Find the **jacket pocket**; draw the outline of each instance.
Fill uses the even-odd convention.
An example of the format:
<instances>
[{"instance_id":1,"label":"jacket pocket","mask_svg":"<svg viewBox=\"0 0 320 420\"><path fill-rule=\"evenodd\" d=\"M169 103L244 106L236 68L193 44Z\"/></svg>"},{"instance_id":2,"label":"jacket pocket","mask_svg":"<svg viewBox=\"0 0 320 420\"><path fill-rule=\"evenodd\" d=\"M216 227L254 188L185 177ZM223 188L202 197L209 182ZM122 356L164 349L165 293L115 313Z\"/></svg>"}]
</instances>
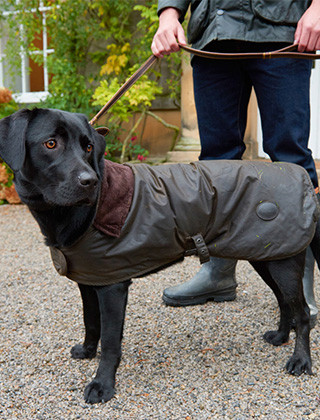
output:
<instances>
[{"instance_id":1,"label":"jacket pocket","mask_svg":"<svg viewBox=\"0 0 320 420\"><path fill-rule=\"evenodd\" d=\"M252 9L254 14L260 18L276 24L296 24L300 19L303 14L310 5L312 1L308 0L295 1L264 0L251 0Z\"/></svg>"},{"instance_id":2,"label":"jacket pocket","mask_svg":"<svg viewBox=\"0 0 320 420\"><path fill-rule=\"evenodd\" d=\"M210 0L192 0L191 5L191 15L188 26L188 40L190 44L191 44L198 40L202 35L204 31L208 25L210 17Z\"/></svg>"}]
</instances>

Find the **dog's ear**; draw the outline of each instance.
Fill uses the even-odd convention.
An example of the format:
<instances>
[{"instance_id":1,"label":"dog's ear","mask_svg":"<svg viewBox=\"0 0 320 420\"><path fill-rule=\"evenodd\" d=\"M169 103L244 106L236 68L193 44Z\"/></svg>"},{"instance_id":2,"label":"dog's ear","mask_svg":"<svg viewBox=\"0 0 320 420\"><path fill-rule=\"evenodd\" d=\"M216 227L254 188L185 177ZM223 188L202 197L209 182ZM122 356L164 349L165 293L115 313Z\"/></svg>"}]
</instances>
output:
<instances>
[{"instance_id":1,"label":"dog's ear","mask_svg":"<svg viewBox=\"0 0 320 420\"><path fill-rule=\"evenodd\" d=\"M109 128L105 127L99 127L95 129L98 133L105 137L106 136L108 135L110 131Z\"/></svg>"},{"instance_id":2,"label":"dog's ear","mask_svg":"<svg viewBox=\"0 0 320 420\"><path fill-rule=\"evenodd\" d=\"M23 165L25 157L25 137L30 118L30 110L21 110L13 114L0 120L0 156L14 172L19 171Z\"/></svg>"}]
</instances>

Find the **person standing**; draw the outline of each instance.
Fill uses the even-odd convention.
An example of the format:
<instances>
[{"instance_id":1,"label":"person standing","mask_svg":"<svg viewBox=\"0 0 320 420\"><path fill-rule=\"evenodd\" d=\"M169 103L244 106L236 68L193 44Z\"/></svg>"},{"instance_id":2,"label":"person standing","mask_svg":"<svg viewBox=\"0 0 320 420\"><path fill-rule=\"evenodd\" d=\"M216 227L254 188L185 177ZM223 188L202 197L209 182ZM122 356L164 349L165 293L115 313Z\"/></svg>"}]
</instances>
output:
<instances>
[{"instance_id":1,"label":"person standing","mask_svg":"<svg viewBox=\"0 0 320 420\"><path fill-rule=\"evenodd\" d=\"M194 92L201 146L200 160L221 159L241 159L245 149L244 139L247 117L247 111L251 90L255 90L261 117L264 150L273 161L283 161L295 163L302 166L307 170L315 188L318 189L318 179L312 154L308 147L310 124L309 92L312 61L292 58L236 60L216 60L193 56L191 62L193 72ZM181 24L191 4L191 12L188 27L188 41L196 49L226 53L243 52L265 52L275 50L296 43L299 52L320 50L320 0L283 1L269 0L203 0L199 1L181 0L158 0L159 25L151 46L153 54L160 58L180 50L179 43L186 46L186 38ZM189 281L163 290L163 300L167 305L180 306L205 303L209 300L226 301L235 299L237 283L235 278L236 260L211 257L208 263L203 264L199 272ZM315 301L313 283L314 259L311 251L308 247L303 281L304 294L310 310L311 320L315 324L318 311Z\"/></svg>"}]
</instances>

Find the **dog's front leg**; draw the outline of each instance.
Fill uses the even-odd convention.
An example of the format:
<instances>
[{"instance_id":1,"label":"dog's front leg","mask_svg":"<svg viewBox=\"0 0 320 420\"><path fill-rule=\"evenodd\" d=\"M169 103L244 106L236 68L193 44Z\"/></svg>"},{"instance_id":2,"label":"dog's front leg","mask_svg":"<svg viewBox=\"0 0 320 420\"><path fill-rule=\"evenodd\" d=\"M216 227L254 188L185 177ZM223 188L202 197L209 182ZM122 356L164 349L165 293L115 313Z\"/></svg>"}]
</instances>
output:
<instances>
[{"instance_id":1,"label":"dog's front leg","mask_svg":"<svg viewBox=\"0 0 320 420\"><path fill-rule=\"evenodd\" d=\"M98 343L100 339L100 333L101 329L100 324L100 312L99 303L96 291L94 287L80 284L78 284L81 294L83 305L83 316L85 328L85 339L83 344L78 344L74 346L71 350L71 354L73 358L78 359L90 358L94 358L96 354Z\"/></svg>"},{"instance_id":2,"label":"dog's front leg","mask_svg":"<svg viewBox=\"0 0 320 420\"><path fill-rule=\"evenodd\" d=\"M86 402L91 403L105 402L111 399L114 395L115 377L116 371L120 362L121 354L121 343L123 334L123 330L128 293L128 289L131 283L131 280L118 284L95 288L98 298L100 310L101 322L101 360L95 378L85 389L85 398Z\"/></svg>"}]
</instances>

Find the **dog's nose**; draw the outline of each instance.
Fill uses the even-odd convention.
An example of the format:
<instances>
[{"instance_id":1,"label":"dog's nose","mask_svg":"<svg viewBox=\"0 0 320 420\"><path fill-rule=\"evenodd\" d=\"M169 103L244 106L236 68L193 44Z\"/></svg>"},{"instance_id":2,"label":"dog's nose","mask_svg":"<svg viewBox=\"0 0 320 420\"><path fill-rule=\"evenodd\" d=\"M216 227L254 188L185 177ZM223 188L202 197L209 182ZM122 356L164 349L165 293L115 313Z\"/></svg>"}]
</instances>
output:
<instances>
[{"instance_id":1,"label":"dog's nose","mask_svg":"<svg viewBox=\"0 0 320 420\"><path fill-rule=\"evenodd\" d=\"M85 187L91 187L95 188L96 187L98 183L98 179L96 175L87 172L83 172L79 174L78 178L81 185Z\"/></svg>"}]
</instances>

